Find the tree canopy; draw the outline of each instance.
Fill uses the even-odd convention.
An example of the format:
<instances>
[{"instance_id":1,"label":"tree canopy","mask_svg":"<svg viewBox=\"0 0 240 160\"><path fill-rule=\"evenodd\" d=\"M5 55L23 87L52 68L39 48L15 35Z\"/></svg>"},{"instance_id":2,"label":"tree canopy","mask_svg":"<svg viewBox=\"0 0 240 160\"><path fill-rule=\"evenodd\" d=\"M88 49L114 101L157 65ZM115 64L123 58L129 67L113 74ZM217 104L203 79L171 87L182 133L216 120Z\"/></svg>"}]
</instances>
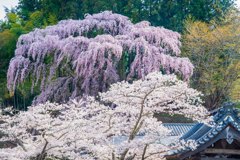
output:
<instances>
[{"instance_id":1,"label":"tree canopy","mask_svg":"<svg viewBox=\"0 0 240 160\"><path fill-rule=\"evenodd\" d=\"M0 127L5 134L0 138L0 141L11 142L12 147L0 149L0 158L14 160L37 159L41 160L50 159L88 160L97 159L126 160L143 159L141 160L156 159L164 159L164 157L170 149L179 149L185 146L193 149L198 145L191 141L176 141L174 146L169 146L160 142L169 135L169 130L164 127L162 123L152 116L155 113L161 112L172 113L177 113L202 122L206 122L211 119L207 119L208 111L202 106L201 93L189 87L187 83L179 80L175 75L163 75L157 71L146 76L144 80L138 80L131 83L124 81L113 84L107 92L99 94L100 98L100 102L91 97L85 97L79 101L75 100L70 101L66 104L46 103L30 107L28 111L23 111L13 117L0 114L1 122ZM116 104L113 108L111 104Z\"/></svg>"},{"instance_id":2,"label":"tree canopy","mask_svg":"<svg viewBox=\"0 0 240 160\"><path fill-rule=\"evenodd\" d=\"M107 11L101 13L87 16L82 20L67 20L61 21L56 25L48 27L45 29L37 29L32 32L21 36L18 40L15 56L10 63L8 71L8 89L13 92L19 83L23 83L29 81L28 76L32 84L32 92L34 87L40 85L40 94L35 101L35 103L42 103L48 100L58 102L68 101L69 97L74 98L87 94L94 95L100 91L106 91L109 85L120 80L132 80L140 78L149 73L155 71L162 71L169 74L174 72L185 80L189 80L193 71L193 66L187 58L180 58L180 48L179 34L161 27L153 27L149 25L149 22L145 21L135 24L131 23L127 17Z\"/></svg>"},{"instance_id":3,"label":"tree canopy","mask_svg":"<svg viewBox=\"0 0 240 160\"><path fill-rule=\"evenodd\" d=\"M239 17L231 17L236 14L227 16L230 19L225 19L224 23L220 25L215 23L214 21L210 23L206 23L198 21L194 21L190 20L186 22L186 32L183 39L183 54L191 59L191 62L194 64L195 68L194 74L192 78L192 83L194 87L201 91L205 94L205 104L207 108L214 108L218 106L225 101L230 99L231 91L235 82L236 83L240 81L236 81L239 77L240 44L240 38L239 40L240 28Z\"/></svg>"},{"instance_id":4,"label":"tree canopy","mask_svg":"<svg viewBox=\"0 0 240 160\"><path fill-rule=\"evenodd\" d=\"M195 0L148 0L144 1L140 0L112 0L108 1L104 0L46 0L39 1L35 0L20 0L18 8L19 8L19 15L26 20L29 19L31 14L36 11L41 11L46 21L49 17L54 16L59 20L68 19L76 19L83 18L86 13L92 14L101 12L106 10L110 10L117 13L130 17L134 23L144 20L149 21L152 25L157 26L163 26L169 29L176 31L182 31L183 27L183 22L186 17L191 16L200 21L208 22L214 19L220 20L224 15L234 4L234 0L215 1L203 0L193 1Z\"/></svg>"}]
</instances>

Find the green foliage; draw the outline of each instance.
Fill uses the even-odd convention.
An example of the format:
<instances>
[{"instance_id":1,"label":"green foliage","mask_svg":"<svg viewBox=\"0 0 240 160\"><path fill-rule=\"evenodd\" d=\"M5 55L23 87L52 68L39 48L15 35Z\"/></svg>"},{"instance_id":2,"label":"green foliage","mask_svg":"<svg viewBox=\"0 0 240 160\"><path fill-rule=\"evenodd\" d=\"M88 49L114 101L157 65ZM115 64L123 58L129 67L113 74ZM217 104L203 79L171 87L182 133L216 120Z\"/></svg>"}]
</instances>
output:
<instances>
[{"instance_id":1,"label":"green foliage","mask_svg":"<svg viewBox=\"0 0 240 160\"><path fill-rule=\"evenodd\" d=\"M41 5L39 0L19 0L19 4L18 2L19 5L17 6L18 14L24 21L28 20L31 14L32 13L38 10L39 10Z\"/></svg>"},{"instance_id":2,"label":"green foliage","mask_svg":"<svg viewBox=\"0 0 240 160\"><path fill-rule=\"evenodd\" d=\"M49 14L49 16L46 22L46 19L44 22L45 26L49 25L53 25L57 23L58 22L57 17L57 16L53 14Z\"/></svg>"},{"instance_id":3,"label":"green foliage","mask_svg":"<svg viewBox=\"0 0 240 160\"><path fill-rule=\"evenodd\" d=\"M44 22L43 13L40 11L37 11L33 12L30 16L29 21L27 21L25 25L25 29L30 31L34 28L41 28L43 26Z\"/></svg>"},{"instance_id":4,"label":"green foliage","mask_svg":"<svg viewBox=\"0 0 240 160\"><path fill-rule=\"evenodd\" d=\"M162 121L164 123L194 123L194 121L192 119L184 117L183 115L177 114L171 115L166 113L160 112L162 113L155 113L154 116L155 117L160 121Z\"/></svg>"},{"instance_id":5,"label":"green foliage","mask_svg":"<svg viewBox=\"0 0 240 160\"><path fill-rule=\"evenodd\" d=\"M239 102L240 102L240 72L239 70L238 77L238 78L233 84L231 92L231 96L232 100Z\"/></svg>"},{"instance_id":6,"label":"green foliage","mask_svg":"<svg viewBox=\"0 0 240 160\"><path fill-rule=\"evenodd\" d=\"M89 38L93 38L97 36L97 35L101 35L105 32L101 29L93 29L93 30L82 34L84 35L84 36ZM77 36L79 35L74 35Z\"/></svg>"},{"instance_id":7,"label":"green foliage","mask_svg":"<svg viewBox=\"0 0 240 160\"><path fill-rule=\"evenodd\" d=\"M218 107L223 101L231 99L231 91L234 83L238 77L240 66L239 67L240 40L238 36L240 33L240 25L239 21L235 19L234 21L231 20L232 15L229 15L225 22L219 25L214 21L210 23L206 23L198 21L187 20L185 25L186 29L184 33L183 40L183 55L189 57L192 62L195 66L195 71L191 82L194 87L201 91L205 94L205 106L211 109Z\"/></svg>"},{"instance_id":8,"label":"green foliage","mask_svg":"<svg viewBox=\"0 0 240 160\"><path fill-rule=\"evenodd\" d=\"M159 26L163 26L170 29L181 32L183 28L183 22L187 17L191 16L195 18L196 20L200 20L205 22L209 22L214 19L221 20L225 13L231 8L234 1L233 0L219 1L200 0L196 1L192 0L180 0L176 1L172 0L148 0L144 1L138 0L129 0L127 5L124 7L125 11L121 14L125 14L129 17L133 17L131 18L135 21L146 20L150 21L154 25Z\"/></svg>"},{"instance_id":9,"label":"green foliage","mask_svg":"<svg viewBox=\"0 0 240 160\"><path fill-rule=\"evenodd\" d=\"M9 98L9 97L6 86L6 78L7 70L9 62L12 57L16 46L17 36L17 35L12 32L14 30L12 30L7 29L2 32L0 32L0 69L0 104L3 103L4 103L4 99Z\"/></svg>"},{"instance_id":10,"label":"green foliage","mask_svg":"<svg viewBox=\"0 0 240 160\"><path fill-rule=\"evenodd\" d=\"M129 73L130 67L128 63L126 62L129 62L129 53L125 52L124 51L123 55L118 64L118 73L120 77L121 81L122 80L126 79L126 75Z\"/></svg>"},{"instance_id":11,"label":"green foliage","mask_svg":"<svg viewBox=\"0 0 240 160\"><path fill-rule=\"evenodd\" d=\"M47 64L47 65L52 63L53 62L53 58L55 57L48 55L44 57L44 63Z\"/></svg>"},{"instance_id":12,"label":"green foliage","mask_svg":"<svg viewBox=\"0 0 240 160\"><path fill-rule=\"evenodd\" d=\"M38 84L32 88L32 84L31 77L30 75L29 79L25 80L22 84L18 86L13 95L5 99L4 103L12 103L14 108L18 110L26 110L28 106L30 106L32 103L33 98L40 93L40 89L39 91L40 86L40 82L38 82Z\"/></svg>"},{"instance_id":13,"label":"green foliage","mask_svg":"<svg viewBox=\"0 0 240 160\"><path fill-rule=\"evenodd\" d=\"M24 21L18 14L14 13L7 13L6 20L1 22L0 27L1 27L0 31L0 83L0 105L9 106L14 106L15 108L22 109L26 109L26 106L30 105L33 98L35 94L29 94L31 90L29 84L25 83L24 82L24 86L18 87L14 94L9 93L6 86L7 71L10 60L14 55L14 51L16 47L16 43L19 36L23 34L33 30L35 28L41 28L51 24L55 24L57 21L54 15L50 15L47 20L44 17L42 12L40 11L36 11L32 13L29 12L28 21ZM47 57L46 59L46 63L50 63L51 59ZM34 92L38 92L34 90Z\"/></svg>"},{"instance_id":14,"label":"green foliage","mask_svg":"<svg viewBox=\"0 0 240 160\"><path fill-rule=\"evenodd\" d=\"M144 0L146 1L138 0L72 0L43 0L39 1L35 0L20 0L19 5L19 15L25 20L29 20L32 12L38 11L42 11L45 21L51 22L47 20L53 16L58 20L67 19L75 19L84 18L85 14L90 13L88 14L98 13L105 10L112 10L113 12L122 14L130 17L133 22L138 22L144 20L148 20L154 25L159 26L163 26L170 29L177 31L182 31L184 19L190 15L196 19L206 22L210 22L211 20L216 19L219 21L223 18L225 13L232 7L235 0L214 1L204 0L177 0Z\"/></svg>"}]
</instances>

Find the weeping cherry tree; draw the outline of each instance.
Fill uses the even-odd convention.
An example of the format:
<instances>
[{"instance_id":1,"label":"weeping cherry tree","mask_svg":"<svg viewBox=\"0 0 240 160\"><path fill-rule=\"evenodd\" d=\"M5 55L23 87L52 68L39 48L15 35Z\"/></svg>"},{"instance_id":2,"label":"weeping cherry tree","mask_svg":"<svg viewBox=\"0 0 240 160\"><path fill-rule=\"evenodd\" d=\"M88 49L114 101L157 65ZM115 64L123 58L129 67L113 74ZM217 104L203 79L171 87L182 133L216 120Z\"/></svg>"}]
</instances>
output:
<instances>
[{"instance_id":1,"label":"weeping cherry tree","mask_svg":"<svg viewBox=\"0 0 240 160\"><path fill-rule=\"evenodd\" d=\"M133 24L127 17L108 11L97 14L88 15L82 20L64 20L53 26L49 26L44 29L37 29L27 34L21 36L18 40L15 52L15 57L11 60L7 74L9 91L13 92L18 88L20 84L30 84L31 92L38 90L39 95L35 97L34 104L42 103L47 101L64 102L77 97L81 97L85 94L90 95L95 95L99 92L106 91L111 84L123 80L130 81L141 78L153 71L160 71L166 74L174 73L186 81L191 77L193 71L193 67L188 58L180 58L180 34L164 28L150 26L149 22L145 21L135 24Z\"/></svg>"}]
</instances>

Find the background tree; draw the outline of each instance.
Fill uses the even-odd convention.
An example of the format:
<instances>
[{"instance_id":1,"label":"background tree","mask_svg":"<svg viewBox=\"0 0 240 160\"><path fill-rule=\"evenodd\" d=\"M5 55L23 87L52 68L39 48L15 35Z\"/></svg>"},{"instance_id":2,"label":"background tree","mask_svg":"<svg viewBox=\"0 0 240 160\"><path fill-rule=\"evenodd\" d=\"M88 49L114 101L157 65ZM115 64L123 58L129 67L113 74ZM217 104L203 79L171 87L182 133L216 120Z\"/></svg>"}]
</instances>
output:
<instances>
[{"instance_id":1,"label":"background tree","mask_svg":"<svg viewBox=\"0 0 240 160\"><path fill-rule=\"evenodd\" d=\"M233 83L231 92L231 96L232 100L239 102L240 102L240 76L239 78L240 74L238 71L238 76L236 81Z\"/></svg>"},{"instance_id":2,"label":"background tree","mask_svg":"<svg viewBox=\"0 0 240 160\"><path fill-rule=\"evenodd\" d=\"M192 80L193 87L197 88L205 94L205 104L209 109L213 109L217 107L224 101L230 98L230 95L233 83L238 78L239 70L239 62L240 40L239 42L240 26L239 21L234 18L228 17L230 18L220 25L213 22L207 23L196 21L194 22L190 20L186 22L186 29L185 33L183 37L183 54L189 57L193 63L195 67L195 71Z\"/></svg>"},{"instance_id":3,"label":"background tree","mask_svg":"<svg viewBox=\"0 0 240 160\"><path fill-rule=\"evenodd\" d=\"M44 0L40 1L32 0L20 0L19 3L18 9L20 17L24 19L24 20L28 20L31 14L36 11L40 11L43 13L45 18L47 18L51 15L56 16L57 20L70 19L68 18L75 19L84 18L84 15L88 13L91 14L98 13L106 10L110 10L116 13L122 14L131 18L134 23L144 20L148 21L155 26L163 26L170 29L177 31L182 31L182 28L184 19L190 15L196 19L201 21L208 22L214 19L221 20L224 15L230 8L234 7L235 0L214 1L204 0L200 0L196 1L192 0L180 0L176 1L172 0L148 0L144 1L140 0L124 0L120 1L116 0L94 0L90 1L84 0Z\"/></svg>"},{"instance_id":4,"label":"background tree","mask_svg":"<svg viewBox=\"0 0 240 160\"><path fill-rule=\"evenodd\" d=\"M6 106L10 104L14 104L15 98L14 96L13 100L8 93L8 91L6 89L6 82L7 70L9 63L10 59L14 56L14 51L16 47L16 43L19 36L24 33L24 28L22 27L21 20L18 16L18 15L12 12L8 12L10 13L7 13L7 17L8 21L3 21L1 24L0 41L0 83L0 104L2 104L2 103Z\"/></svg>"},{"instance_id":5,"label":"background tree","mask_svg":"<svg viewBox=\"0 0 240 160\"><path fill-rule=\"evenodd\" d=\"M36 11L40 9L41 7L41 2L37 0L19 0L18 7L17 5L18 15L24 20L29 20L31 14Z\"/></svg>"}]
</instances>

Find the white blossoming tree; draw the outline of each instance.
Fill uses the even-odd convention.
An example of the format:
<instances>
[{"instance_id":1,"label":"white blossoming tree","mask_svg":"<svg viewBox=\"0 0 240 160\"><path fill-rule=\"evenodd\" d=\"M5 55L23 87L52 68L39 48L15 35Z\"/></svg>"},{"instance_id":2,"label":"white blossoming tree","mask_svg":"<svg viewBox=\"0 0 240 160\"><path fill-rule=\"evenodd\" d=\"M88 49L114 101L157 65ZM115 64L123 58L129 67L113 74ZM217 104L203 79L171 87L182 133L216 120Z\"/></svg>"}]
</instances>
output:
<instances>
[{"instance_id":1,"label":"white blossoming tree","mask_svg":"<svg viewBox=\"0 0 240 160\"><path fill-rule=\"evenodd\" d=\"M148 74L143 80L135 81L131 84L127 82L121 82L111 85L110 90L104 93L100 93L99 102L90 97L87 97L79 101L73 100L66 104L45 103L29 108L27 112L22 112L12 117L2 115L1 120L5 122L0 124L1 130L6 136L2 136L1 141L12 141L17 145L12 148L4 148L0 149L0 159L8 160L27 159L34 159L42 160L47 158L58 159L80 160L84 159L91 160L96 159L103 160L108 159L112 160L151 159L164 159L164 155L172 148L163 144L160 141L169 134L169 130L163 126L161 122L154 118L153 114L157 112L178 113L182 114L195 120L201 120L205 118L207 114L206 110L201 104L200 93L193 89L189 88L187 84L177 79L175 75L163 75L156 72Z\"/></svg>"}]
</instances>

